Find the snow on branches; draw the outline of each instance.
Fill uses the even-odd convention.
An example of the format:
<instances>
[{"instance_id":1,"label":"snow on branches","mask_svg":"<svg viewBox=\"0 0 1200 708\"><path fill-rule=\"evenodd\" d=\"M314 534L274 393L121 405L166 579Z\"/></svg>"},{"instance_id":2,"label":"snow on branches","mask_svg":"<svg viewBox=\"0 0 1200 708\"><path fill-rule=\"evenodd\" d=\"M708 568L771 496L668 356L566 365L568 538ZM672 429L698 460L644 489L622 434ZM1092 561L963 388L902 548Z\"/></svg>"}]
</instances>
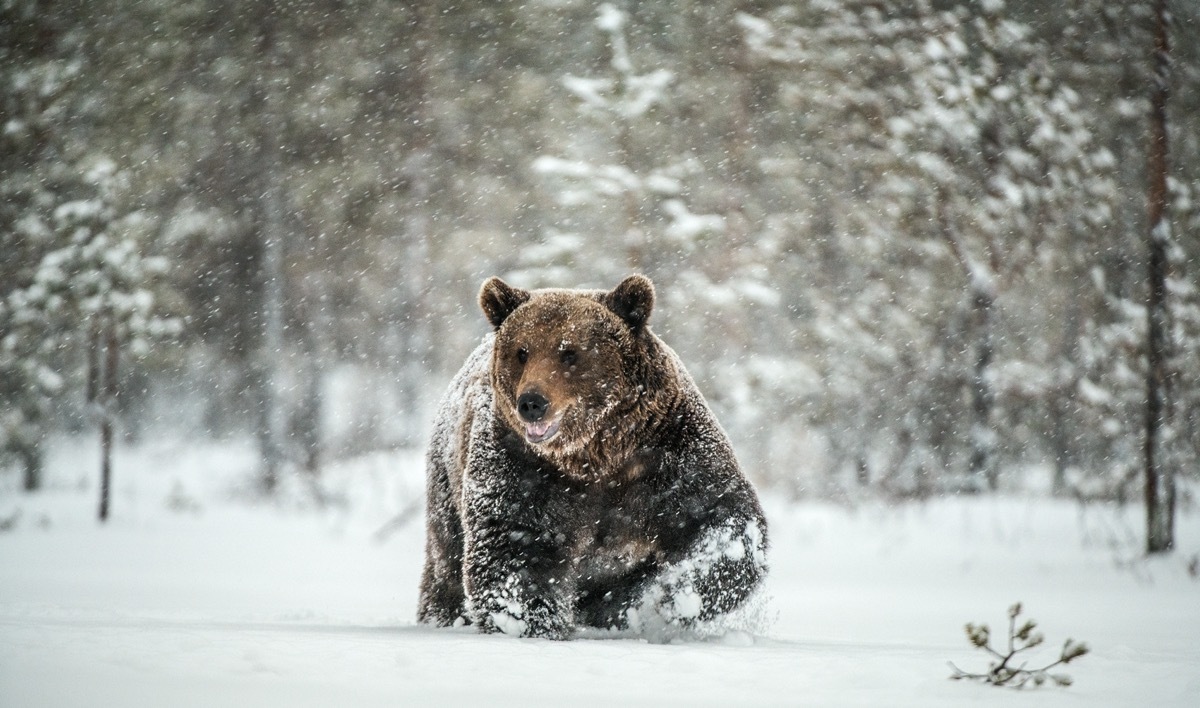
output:
<instances>
[{"instance_id":1,"label":"snow on branches","mask_svg":"<svg viewBox=\"0 0 1200 708\"><path fill-rule=\"evenodd\" d=\"M148 221L138 212L118 214L115 206L121 175L112 162L101 157L73 170L71 177L51 199L35 200L18 220L12 237L27 247L19 250L29 261L18 265L19 282L0 294L0 373L7 384L1 389L9 404L0 420L0 450L25 460L27 489L38 487L39 441L50 400L64 391L79 350L86 351L88 403L97 402L99 380L98 341L114 351L118 345L140 355L148 351L151 341L176 332L180 323L157 312L154 290L157 278L166 271L166 261L142 254L139 237Z\"/></svg>"}]
</instances>

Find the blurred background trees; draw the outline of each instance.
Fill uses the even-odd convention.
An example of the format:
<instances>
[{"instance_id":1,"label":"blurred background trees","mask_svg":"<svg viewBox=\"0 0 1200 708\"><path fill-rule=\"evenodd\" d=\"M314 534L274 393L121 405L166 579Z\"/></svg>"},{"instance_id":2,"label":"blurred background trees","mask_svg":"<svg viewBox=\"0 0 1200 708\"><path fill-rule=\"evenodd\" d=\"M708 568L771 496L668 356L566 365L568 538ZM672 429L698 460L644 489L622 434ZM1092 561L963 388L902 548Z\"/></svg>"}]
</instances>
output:
<instances>
[{"instance_id":1,"label":"blurred background trees","mask_svg":"<svg viewBox=\"0 0 1200 708\"><path fill-rule=\"evenodd\" d=\"M1084 497L1135 498L1140 491L1146 372L1147 173L1155 16L1150 2L962 2L673 0L605 5L575 0L456 4L294 0L240 5L210 0L159 2L8 0L0 18L0 442L6 467L32 481L47 436L85 427L90 317L84 285L110 272L108 309L122 306L134 357L120 368L120 413L125 434L256 435L263 448L262 486L294 470L318 478L323 461L379 448L419 445L444 384L486 327L473 302L479 282L495 273L523 286L611 287L627 271L645 271L661 288L654 326L689 364L756 480L801 495L911 495L1023 485ZM1177 474L1196 476L1200 433L1200 237L1200 92L1176 90L1165 108L1170 140L1165 283L1163 461ZM1200 85L1200 11L1175 3L1171 81L1178 87ZM103 239L98 261L62 257ZM56 301L46 286L49 277L75 295Z\"/></svg>"}]
</instances>

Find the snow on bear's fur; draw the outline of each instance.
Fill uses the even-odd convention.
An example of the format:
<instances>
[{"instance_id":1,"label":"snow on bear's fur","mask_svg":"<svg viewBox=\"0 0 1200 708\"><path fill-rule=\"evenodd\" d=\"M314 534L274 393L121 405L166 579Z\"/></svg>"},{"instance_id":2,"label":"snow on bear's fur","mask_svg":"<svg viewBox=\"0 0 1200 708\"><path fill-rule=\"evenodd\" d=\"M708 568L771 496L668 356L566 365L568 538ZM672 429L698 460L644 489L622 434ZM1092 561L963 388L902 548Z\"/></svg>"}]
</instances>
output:
<instances>
[{"instance_id":1,"label":"snow on bear's fur","mask_svg":"<svg viewBox=\"0 0 1200 708\"><path fill-rule=\"evenodd\" d=\"M655 300L649 279L635 274L611 290L520 290L492 277L481 288L480 303L494 330L467 359L440 406L428 455L426 561L421 582L418 618L438 626L472 624L482 631L565 640L580 628L681 631L718 618L743 604L766 574L766 524L754 489L740 471L727 438L676 355L646 325Z\"/></svg>"}]
</instances>

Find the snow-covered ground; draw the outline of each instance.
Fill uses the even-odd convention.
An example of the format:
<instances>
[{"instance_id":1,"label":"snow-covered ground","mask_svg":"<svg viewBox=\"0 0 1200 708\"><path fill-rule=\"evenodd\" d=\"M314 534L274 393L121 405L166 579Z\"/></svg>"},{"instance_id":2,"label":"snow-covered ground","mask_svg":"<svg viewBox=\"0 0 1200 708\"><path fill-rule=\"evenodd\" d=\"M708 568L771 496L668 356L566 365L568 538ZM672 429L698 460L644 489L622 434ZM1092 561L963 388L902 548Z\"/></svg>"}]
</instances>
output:
<instances>
[{"instance_id":1,"label":"snow-covered ground","mask_svg":"<svg viewBox=\"0 0 1200 708\"><path fill-rule=\"evenodd\" d=\"M766 498L773 543L765 625L706 639L662 645L634 639L525 640L416 626L413 621L423 541L419 455L382 455L337 465L327 476L335 497L327 508L315 508L303 486L292 483L280 503L247 502L243 490L253 458L246 446L159 445L119 450L112 520L103 528L95 522L95 464L90 446L64 443L50 459L49 489L32 497L18 494L13 479L0 480L0 545L0 706L275 706L556 705L1017 706L1200 706L1200 584L1187 564L1200 548L1200 515L1184 514L1179 520L1180 552L1149 562L1139 558L1140 510L1084 509L1067 502L1005 498L948 499L895 507L872 504L855 509ZM1019 692L949 680L948 660L966 669L984 670L987 658L967 644L962 627L968 620L1003 627L1008 606L1019 599L1046 634L1046 646L1032 661L1049 660L1066 637L1087 641L1094 651L1066 669L1076 685Z\"/></svg>"}]
</instances>

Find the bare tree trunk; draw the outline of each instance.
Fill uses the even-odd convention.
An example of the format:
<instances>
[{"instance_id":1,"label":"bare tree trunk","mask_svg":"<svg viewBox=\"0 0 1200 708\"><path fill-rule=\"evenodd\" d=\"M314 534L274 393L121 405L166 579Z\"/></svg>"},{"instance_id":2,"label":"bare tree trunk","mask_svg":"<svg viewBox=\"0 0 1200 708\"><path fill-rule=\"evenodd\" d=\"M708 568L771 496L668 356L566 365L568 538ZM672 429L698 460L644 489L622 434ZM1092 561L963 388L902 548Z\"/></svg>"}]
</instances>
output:
<instances>
[{"instance_id":1,"label":"bare tree trunk","mask_svg":"<svg viewBox=\"0 0 1200 708\"><path fill-rule=\"evenodd\" d=\"M1155 0L1154 71L1151 95L1150 143L1148 153L1148 208L1149 288L1147 304L1147 360L1144 453L1145 495L1147 513L1147 553L1170 551L1174 545L1175 486L1172 471L1163 461L1161 453L1165 427L1166 339L1166 293L1167 247L1170 236L1167 183L1168 169L1168 143L1166 107L1170 88L1170 66L1168 28L1169 14L1166 0Z\"/></svg>"},{"instance_id":2,"label":"bare tree trunk","mask_svg":"<svg viewBox=\"0 0 1200 708\"><path fill-rule=\"evenodd\" d=\"M732 91L733 96L732 125L726 136L725 161L726 201L722 209L727 225L726 239L735 247L744 243L750 238L751 220L745 211L745 204L751 201L753 168L754 124L752 72L749 47L745 41L736 41L726 47L726 60L734 72ZM738 3L734 14L750 13L746 3ZM729 24L735 24L732 15Z\"/></svg>"},{"instance_id":3,"label":"bare tree trunk","mask_svg":"<svg viewBox=\"0 0 1200 708\"><path fill-rule=\"evenodd\" d=\"M306 473L315 479L319 475L322 462L322 439L321 422L325 405L322 371L322 363L329 349L327 345L328 332L331 325L328 310L328 299L324 275L319 272L309 274L305 279L307 285L305 289L304 356L302 371L302 393L293 428L300 445L301 463Z\"/></svg>"},{"instance_id":4,"label":"bare tree trunk","mask_svg":"<svg viewBox=\"0 0 1200 708\"><path fill-rule=\"evenodd\" d=\"M1067 306L1065 327L1062 336L1056 384L1050 406L1053 418L1051 436L1054 455L1054 470L1052 480L1052 495L1063 496L1067 490L1067 472L1075 462L1075 447L1072 443L1072 411L1075 399L1072 393L1080 384L1078 347L1080 324L1079 304L1073 302Z\"/></svg>"},{"instance_id":5,"label":"bare tree trunk","mask_svg":"<svg viewBox=\"0 0 1200 708\"><path fill-rule=\"evenodd\" d=\"M283 311L283 257L282 212L278 184L271 184L264 195L262 236L263 240L263 263L262 270L264 282L263 319L264 332L260 360L264 376L264 421L262 486L268 493L274 490L285 462L286 446L286 412L283 399L282 362L285 349Z\"/></svg>"},{"instance_id":6,"label":"bare tree trunk","mask_svg":"<svg viewBox=\"0 0 1200 708\"><path fill-rule=\"evenodd\" d=\"M41 488L42 480L42 473L44 465L42 452L39 443L32 441L22 440L14 448L15 453L21 461L23 470L23 491L36 491Z\"/></svg>"},{"instance_id":7,"label":"bare tree trunk","mask_svg":"<svg viewBox=\"0 0 1200 708\"><path fill-rule=\"evenodd\" d=\"M622 191L622 211L624 218L623 242L626 250L626 264L630 273L639 273L648 274L649 257L647 251L648 240L641 213L640 195L627 188ZM628 124L622 123L619 128L617 143L619 164L630 172L637 174L633 164L632 131Z\"/></svg>"},{"instance_id":8,"label":"bare tree trunk","mask_svg":"<svg viewBox=\"0 0 1200 708\"><path fill-rule=\"evenodd\" d=\"M287 415L283 398L282 368L285 347L284 316L284 267L285 225L281 146L283 134L279 113L278 83L282 69L278 60L276 8L273 3L263 12L258 60L262 61L260 131L262 160L260 165L261 195L259 232L262 248L261 280L263 288L263 336L258 358L262 388L262 432L260 436L262 459L261 486L268 493L274 491L286 460Z\"/></svg>"},{"instance_id":9,"label":"bare tree trunk","mask_svg":"<svg viewBox=\"0 0 1200 708\"><path fill-rule=\"evenodd\" d=\"M993 313L994 297L984 290L974 287L972 297L976 342L974 369L972 373L971 390L973 420L970 434L971 442L971 453L969 469L973 482L981 490L984 481L992 492L998 488L998 476L995 463L995 433L992 427L992 420L995 397L989 380L991 363L994 357L993 328Z\"/></svg>"},{"instance_id":10,"label":"bare tree trunk","mask_svg":"<svg viewBox=\"0 0 1200 708\"><path fill-rule=\"evenodd\" d=\"M399 403L402 410L403 427L398 441L402 446L410 447L418 444L426 417L423 410L421 386L424 380L430 344L426 281L429 276L428 259L428 219L426 215L428 198L426 188L431 181L429 177L419 177L414 185L413 213L409 221L407 251L409 255L405 277L412 280L403 289L405 301L401 307L400 351L393 355L399 357Z\"/></svg>"},{"instance_id":11,"label":"bare tree trunk","mask_svg":"<svg viewBox=\"0 0 1200 708\"><path fill-rule=\"evenodd\" d=\"M98 517L101 522L105 522L109 516L111 489L114 421L118 391L119 345L115 325L109 321L102 329L93 328L91 345L89 353L89 363L96 366L89 369L89 395L94 394L99 415L101 464L100 495Z\"/></svg>"},{"instance_id":12,"label":"bare tree trunk","mask_svg":"<svg viewBox=\"0 0 1200 708\"><path fill-rule=\"evenodd\" d=\"M431 274L429 249L433 220L431 205L436 190L435 173L438 167L435 151L437 136L436 118L431 108L440 48L437 8L436 3L424 3L420 12L412 79L415 100L412 118L416 128L402 169L409 185L409 197L405 222L403 272L398 274L402 301L399 305L397 337L400 346L392 359L398 370L398 397L403 424L397 442L406 447L418 444L426 416L423 408L422 387L432 338L428 307L429 279Z\"/></svg>"},{"instance_id":13,"label":"bare tree trunk","mask_svg":"<svg viewBox=\"0 0 1200 708\"><path fill-rule=\"evenodd\" d=\"M992 422L995 399L990 380L990 369L994 356L993 326L997 270L994 252L990 271L982 271L983 265L973 261L968 254L946 208L947 197L940 188L935 196L933 208L940 234L962 269L971 299L972 324L975 340L975 354L970 383L972 419L969 435L970 456L968 470L972 491L982 491L985 485L994 492L998 485L995 455L995 433Z\"/></svg>"}]
</instances>

